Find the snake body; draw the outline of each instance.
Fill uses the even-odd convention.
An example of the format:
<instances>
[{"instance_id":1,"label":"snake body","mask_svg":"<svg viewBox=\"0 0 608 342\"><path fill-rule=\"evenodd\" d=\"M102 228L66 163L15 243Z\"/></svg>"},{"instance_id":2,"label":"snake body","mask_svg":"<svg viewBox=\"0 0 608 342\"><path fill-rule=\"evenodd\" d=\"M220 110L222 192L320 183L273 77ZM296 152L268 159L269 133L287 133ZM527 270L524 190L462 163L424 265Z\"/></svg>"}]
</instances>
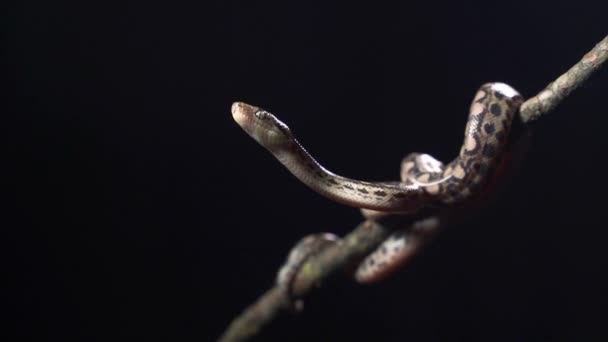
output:
<instances>
[{"instance_id":1,"label":"snake body","mask_svg":"<svg viewBox=\"0 0 608 342\"><path fill-rule=\"evenodd\" d=\"M234 103L232 107L233 118L247 133L268 150L298 179L315 191L337 202L356 207L380 212L413 215L425 207L436 205L452 205L462 203L480 193L496 166L507 143L513 120L523 100L522 96L509 85L502 83L486 83L479 88L472 102L464 133L464 141L457 157L445 166L439 161L427 154L411 153L401 161L401 182L371 182L352 179L337 175L320 165L302 146L295 138L289 128L272 114L263 109L240 102ZM388 239L378 250L392 250L392 253L373 253L359 268L357 279L362 282L371 281L404 260L403 253L410 253L407 248L394 248L404 242L396 235Z\"/></svg>"},{"instance_id":2,"label":"snake body","mask_svg":"<svg viewBox=\"0 0 608 342\"><path fill-rule=\"evenodd\" d=\"M287 295L291 295L293 281L296 274L309 257L318 253L328 246L332 245L338 242L339 238L335 235L330 233L320 233L316 234L312 234L304 237L292 248L283 266L282 266L277 274L276 281L276 285L285 291Z\"/></svg>"}]
</instances>

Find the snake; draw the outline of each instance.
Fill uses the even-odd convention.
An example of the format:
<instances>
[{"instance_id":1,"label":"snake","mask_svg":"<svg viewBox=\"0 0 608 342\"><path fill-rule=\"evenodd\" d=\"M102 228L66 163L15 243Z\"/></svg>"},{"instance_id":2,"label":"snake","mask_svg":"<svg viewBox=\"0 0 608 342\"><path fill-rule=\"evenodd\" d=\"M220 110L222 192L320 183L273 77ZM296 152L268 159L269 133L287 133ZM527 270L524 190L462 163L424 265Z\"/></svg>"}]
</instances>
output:
<instances>
[{"instance_id":1,"label":"snake","mask_svg":"<svg viewBox=\"0 0 608 342\"><path fill-rule=\"evenodd\" d=\"M293 283L295 276L305 262L313 255L317 254L329 246L336 244L340 239L339 237L331 233L317 233L305 236L292 248L285 262L279 270L276 279L276 286L282 289L287 296L291 296Z\"/></svg>"},{"instance_id":2,"label":"snake","mask_svg":"<svg viewBox=\"0 0 608 342\"><path fill-rule=\"evenodd\" d=\"M267 110L241 102L232 103L231 112L234 120L244 131L265 148L299 180L314 191L338 203L362 209L364 216L371 217L377 214L393 214L415 216L425 208L455 206L471 202L482 193L497 170L506 147L514 119L524 99L512 86L499 82L490 82L482 85L476 93L471 104L464 132L464 139L458 155L446 165L426 153L411 153L401 160L400 181L376 182L352 179L335 174L317 162L295 137L290 128ZM411 254L410 241L417 229L410 229L394 233L361 263L356 273L358 282L372 282L382 278L395 269ZM434 232L440 225L439 220L424 223L414 220L411 226L421 225Z\"/></svg>"}]
</instances>

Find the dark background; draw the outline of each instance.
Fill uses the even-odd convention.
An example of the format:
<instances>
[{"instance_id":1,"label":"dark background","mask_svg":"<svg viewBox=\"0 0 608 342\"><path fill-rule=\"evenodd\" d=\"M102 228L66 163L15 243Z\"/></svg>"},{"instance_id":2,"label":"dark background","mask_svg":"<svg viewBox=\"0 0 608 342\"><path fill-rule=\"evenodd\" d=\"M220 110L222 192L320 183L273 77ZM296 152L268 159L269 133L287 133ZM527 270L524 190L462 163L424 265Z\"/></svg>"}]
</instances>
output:
<instances>
[{"instance_id":1,"label":"dark background","mask_svg":"<svg viewBox=\"0 0 608 342\"><path fill-rule=\"evenodd\" d=\"M270 286L289 249L302 235L327 230L343 236L361 220L357 210L337 205L308 190L233 122L228 109L236 99L264 107L286 121L311 153L332 171L356 178L374 180L397 179L400 159L409 152L422 151L448 161L458 153L469 104L477 88L486 81L504 81L528 97L537 93L606 35L606 5L597 1L428 2L411 1L390 5L356 4L350 1L266 2L175 2L129 1L114 5L107 2L22 1L5 6L2 27L2 74L7 86L2 101L2 193L6 200L1 221L5 304L10 341L115 341L204 341L217 339L230 320ZM384 283L364 287L342 280L327 285L307 302L303 315L283 318L267 329L259 340L353 340L422 341L455 340L473 341L606 340L607 308L605 274L607 260L605 154L608 75L604 70L535 127L535 140L520 175L492 206L466 224L451 227L406 269Z\"/></svg>"}]
</instances>

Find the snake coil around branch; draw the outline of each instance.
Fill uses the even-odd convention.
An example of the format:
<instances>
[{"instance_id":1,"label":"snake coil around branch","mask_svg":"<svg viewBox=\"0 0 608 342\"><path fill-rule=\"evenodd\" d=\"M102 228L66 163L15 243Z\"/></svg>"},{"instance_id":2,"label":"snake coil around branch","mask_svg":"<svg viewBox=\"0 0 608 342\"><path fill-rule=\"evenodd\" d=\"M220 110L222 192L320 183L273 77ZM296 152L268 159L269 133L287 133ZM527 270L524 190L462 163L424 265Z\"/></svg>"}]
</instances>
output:
<instances>
[{"instance_id":1,"label":"snake coil around branch","mask_svg":"<svg viewBox=\"0 0 608 342\"><path fill-rule=\"evenodd\" d=\"M330 243L323 245L298 259L296 263L288 259L283 268L283 277L279 276L279 283L263 295L240 315L233 320L219 340L224 342L231 341L244 341L254 336L280 313L289 308L294 298L300 298L313 289L314 285L338 271L354 260L358 260L371 252L379 245L386 241L395 230L411 227L413 221L405 223L386 212L364 210L364 215L374 219L365 221L337 243ZM608 36L606 36L578 62L543 90L523 103L519 110L519 118L524 125L537 120L560 104L572 91L582 85L594 72L598 71L608 58ZM236 120L235 112L246 111L263 117L268 115L261 112L258 108L241 103L237 103L231 108ZM420 234L417 239L410 239L407 245L413 251L425 243L434 234ZM424 203L432 206L435 201L431 200ZM299 243L296 250L303 246ZM287 292L285 284L289 284Z\"/></svg>"}]
</instances>

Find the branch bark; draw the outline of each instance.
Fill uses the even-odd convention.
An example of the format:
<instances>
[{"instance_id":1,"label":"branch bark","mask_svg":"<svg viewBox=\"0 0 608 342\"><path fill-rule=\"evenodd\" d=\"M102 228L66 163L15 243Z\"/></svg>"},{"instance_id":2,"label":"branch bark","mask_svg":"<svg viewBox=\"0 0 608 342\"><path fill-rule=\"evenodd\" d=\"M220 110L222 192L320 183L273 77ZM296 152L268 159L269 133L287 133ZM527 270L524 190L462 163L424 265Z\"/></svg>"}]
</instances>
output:
<instances>
[{"instance_id":1,"label":"branch bark","mask_svg":"<svg viewBox=\"0 0 608 342\"><path fill-rule=\"evenodd\" d=\"M535 96L529 99L523 103L520 109L520 117L524 123L534 121L553 110L558 105L573 91L583 84L593 73L597 71L608 58L608 35L602 40L578 62L565 73L561 75Z\"/></svg>"},{"instance_id":2,"label":"branch bark","mask_svg":"<svg viewBox=\"0 0 608 342\"><path fill-rule=\"evenodd\" d=\"M320 253L306 261L300 269L293 282L292 295L288 295L282 287L274 287L259 298L255 303L250 306L237 318L233 321L219 341L225 342L234 341L244 341L256 335L261 328L270 322L281 312L287 311L293 307L293 296L297 298L303 296L327 277L340 270L347 264L368 254L393 232L395 228L388 227L377 222L368 220L360 224L338 244L325 249Z\"/></svg>"},{"instance_id":3,"label":"branch bark","mask_svg":"<svg viewBox=\"0 0 608 342\"><path fill-rule=\"evenodd\" d=\"M288 295L282 288L276 287L269 290L232 322L218 341L224 342L244 341L253 337L266 325L282 312L292 309L294 304L294 297L299 298L306 295L325 279L341 270L350 263L363 257L371 252L396 229L403 228L403 221L396 220L392 219L384 219L376 221L369 220L361 223L337 245L328 247L320 253L306 261L299 270L293 281L292 295ZM550 84L543 90L523 103L520 109L520 117L523 123L530 123L549 113L558 105L573 91L584 83L593 73L597 71L608 58L608 36L606 36L576 64ZM423 238L414 243L418 245L422 244L427 240Z\"/></svg>"}]
</instances>

